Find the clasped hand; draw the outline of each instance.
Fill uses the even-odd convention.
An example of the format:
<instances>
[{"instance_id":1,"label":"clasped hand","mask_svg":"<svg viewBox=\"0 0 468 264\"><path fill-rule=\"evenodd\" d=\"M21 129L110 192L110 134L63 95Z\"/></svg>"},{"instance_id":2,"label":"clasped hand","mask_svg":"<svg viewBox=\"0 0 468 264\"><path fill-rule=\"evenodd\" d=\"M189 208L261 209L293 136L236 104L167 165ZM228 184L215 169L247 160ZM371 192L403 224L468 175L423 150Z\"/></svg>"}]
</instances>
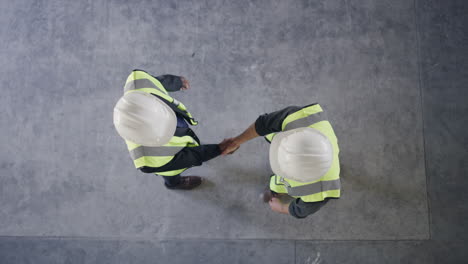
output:
<instances>
[{"instance_id":1,"label":"clasped hand","mask_svg":"<svg viewBox=\"0 0 468 264\"><path fill-rule=\"evenodd\" d=\"M240 146L241 145L236 142L235 138L226 138L228 139L224 139L219 145L222 155L225 155L234 153Z\"/></svg>"}]
</instances>

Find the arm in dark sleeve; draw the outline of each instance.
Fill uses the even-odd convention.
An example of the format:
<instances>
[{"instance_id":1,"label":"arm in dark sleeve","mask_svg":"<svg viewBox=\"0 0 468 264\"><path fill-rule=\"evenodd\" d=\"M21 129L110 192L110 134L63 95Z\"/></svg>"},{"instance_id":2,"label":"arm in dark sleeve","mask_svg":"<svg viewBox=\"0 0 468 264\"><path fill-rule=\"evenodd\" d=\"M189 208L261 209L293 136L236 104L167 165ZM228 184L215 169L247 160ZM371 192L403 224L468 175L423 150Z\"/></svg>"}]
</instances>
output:
<instances>
[{"instance_id":1,"label":"arm in dark sleeve","mask_svg":"<svg viewBox=\"0 0 468 264\"><path fill-rule=\"evenodd\" d=\"M290 114L300 110L303 107L294 106L290 106L278 111L267 114L262 114L264 115L259 116L255 122L255 128L258 135L263 136L271 133L278 132L282 131L282 124L285 118Z\"/></svg>"},{"instance_id":2,"label":"arm in dark sleeve","mask_svg":"<svg viewBox=\"0 0 468 264\"><path fill-rule=\"evenodd\" d=\"M165 74L167 75L155 76L155 78L159 80L166 90L169 92L179 91L183 85L182 80L180 76L171 75L169 74Z\"/></svg>"},{"instance_id":3,"label":"arm in dark sleeve","mask_svg":"<svg viewBox=\"0 0 468 264\"><path fill-rule=\"evenodd\" d=\"M305 202L303 201L299 198L296 199L290 203L289 208L289 214L296 218L304 218L311 214L312 214L318 211L321 207L327 203L329 199L325 199L324 201L316 202Z\"/></svg>"},{"instance_id":4,"label":"arm in dark sleeve","mask_svg":"<svg viewBox=\"0 0 468 264\"><path fill-rule=\"evenodd\" d=\"M208 144L195 147L187 147L183 149L175 155L173 159L167 164L163 166L159 167L141 167L140 170L145 173L152 173L163 172L182 169L191 167L195 166L199 166L203 163L220 155L221 153L220 149L218 144Z\"/></svg>"}]
</instances>

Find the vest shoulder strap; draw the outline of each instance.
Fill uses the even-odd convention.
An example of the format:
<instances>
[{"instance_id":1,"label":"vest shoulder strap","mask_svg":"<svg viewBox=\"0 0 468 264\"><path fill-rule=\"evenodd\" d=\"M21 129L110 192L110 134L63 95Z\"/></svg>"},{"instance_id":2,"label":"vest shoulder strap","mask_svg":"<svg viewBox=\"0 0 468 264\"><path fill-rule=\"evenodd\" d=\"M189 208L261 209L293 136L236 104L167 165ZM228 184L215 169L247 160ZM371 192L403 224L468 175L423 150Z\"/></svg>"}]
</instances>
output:
<instances>
[{"instance_id":1,"label":"vest shoulder strap","mask_svg":"<svg viewBox=\"0 0 468 264\"><path fill-rule=\"evenodd\" d=\"M304 107L300 110L287 116L283 122L282 127L282 131L285 131L303 127L307 127L313 124L318 122L328 120L320 105L318 104L314 104L310 105Z\"/></svg>"},{"instance_id":2,"label":"vest shoulder strap","mask_svg":"<svg viewBox=\"0 0 468 264\"><path fill-rule=\"evenodd\" d=\"M159 95L152 93L151 94L163 100L174 112L178 113L188 122L192 125L196 125L198 124L198 120L197 122L190 113L182 103L172 98L172 102L167 100L166 98L162 97Z\"/></svg>"},{"instance_id":3,"label":"vest shoulder strap","mask_svg":"<svg viewBox=\"0 0 468 264\"><path fill-rule=\"evenodd\" d=\"M290 130L302 127L307 127L313 124L318 122L327 120L326 116L323 111L319 104L313 103L315 104L308 105L293 113L289 115L283 120L282 127L282 131ZM266 134L265 138L270 144L272 140L276 133L271 133L267 135Z\"/></svg>"},{"instance_id":4,"label":"vest shoulder strap","mask_svg":"<svg viewBox=\"0 0 468 264\"><path fill-rule=\"evenodd\" d=\"M167 95L168 93L166 89L164 87L159 81L159 80L154 77L146 72L141 70L134 70L128 77L126 83L124 87L124 92L126 92L132 90L144 88L152 88L157 89L163 93Z\"/></svg>"}]
</instances>

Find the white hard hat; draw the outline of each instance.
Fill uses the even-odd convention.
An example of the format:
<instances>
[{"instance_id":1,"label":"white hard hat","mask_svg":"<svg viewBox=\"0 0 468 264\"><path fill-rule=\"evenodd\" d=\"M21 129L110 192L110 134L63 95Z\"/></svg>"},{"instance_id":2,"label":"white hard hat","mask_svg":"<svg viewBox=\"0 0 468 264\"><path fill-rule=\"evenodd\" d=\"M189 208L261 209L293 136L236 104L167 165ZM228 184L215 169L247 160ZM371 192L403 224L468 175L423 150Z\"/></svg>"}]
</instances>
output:
<instances>
[{"instance_id":1,"label":"white hard hat","mask_svg":"<svg viewBox=\"0 0 468 264\"><path fill-rule=\"evenodd\" d=\"M327 137L319 131L313 128L305 127L283 132L276 134L271 143L270 150L270 162L273 172L279 176L299 182L308 182L317 181L327 173L331 166L333 159L333 149L331 143Z\"/></svg>"},{"instance_id":2,"label":"white hard hat","mask_svg":"<svg viewBox=\"0 0 468 264\"><path fill-rule=\"evenodd\" d=\"M140 91L135 91L127 93L119 99L114 108L114 112L113 119L115 127L120 136L125 139L134 143L146 146L160 146L168 143L174 134L176 129L177 121L174 111L165 103L160 99L148 93Z\"/></svg>"}]
</instances>

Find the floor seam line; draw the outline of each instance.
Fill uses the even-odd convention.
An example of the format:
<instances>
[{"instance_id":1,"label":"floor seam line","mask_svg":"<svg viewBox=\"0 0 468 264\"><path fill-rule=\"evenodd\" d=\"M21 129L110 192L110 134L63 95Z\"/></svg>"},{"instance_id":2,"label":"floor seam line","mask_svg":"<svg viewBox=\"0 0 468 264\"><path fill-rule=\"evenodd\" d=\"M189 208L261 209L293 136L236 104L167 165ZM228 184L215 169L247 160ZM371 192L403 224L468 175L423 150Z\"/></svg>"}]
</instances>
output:
<instances>
[{"instance_id":1,"label":"floor seam line","mask_svg":"<svg viewBox=\"0 0 468 264\"><path fill-rule=\"evenodd\" d=\"M429 239L432 239L432 214L430 200L430 195L429 191L430 181L428 173L427 165L426 142L426 137L424 111L424 100L423 95L424 93L422 77L422 63L420 33L419 21L418 8L418 3L417 5L418 0L413 0L414 16L415 25L416 29L417 51L418 78L418 82L420 94L421 115L422 127L423 152L424 156L424 171L426 183L426 196L427 202L426 200L428 211Z\"/></svg>"},{"instance_id":2,"label":"floor seam line","mask_svg":"<svg viewBox=\"0 0 468 264\"><path fill-rule=\"evenodd\" d=\"M112 241L117 240L140 241L193 241L250 241L269 241L273 240L278 241L294 241L294 243L301 242L314 242L312 241L321 242L393 242L397 241L406 242L418 242L427 241L430 239L377 239L373 240L355 239L306 239L302 240L292 239L261 238L245 239L228 239L222 238L218 239L206 238L154 238L156 239L141 237L97 237L75 236L0 236L0 239L43 239L58 240L62 239L79 240L81 239L86 240L107 240Z\"/></svg>"},{"instance_id":3,"label":"floor seam line","mask_svg":"<svg viewBox=\"0 0 468 264\"><path fill-rule=\"evenodd\" d=\"M294 263L297 264L297 257L296 259L297 253L296 247L297 245L297 240L294 240Z\"/></svg>"}]
</instances>

